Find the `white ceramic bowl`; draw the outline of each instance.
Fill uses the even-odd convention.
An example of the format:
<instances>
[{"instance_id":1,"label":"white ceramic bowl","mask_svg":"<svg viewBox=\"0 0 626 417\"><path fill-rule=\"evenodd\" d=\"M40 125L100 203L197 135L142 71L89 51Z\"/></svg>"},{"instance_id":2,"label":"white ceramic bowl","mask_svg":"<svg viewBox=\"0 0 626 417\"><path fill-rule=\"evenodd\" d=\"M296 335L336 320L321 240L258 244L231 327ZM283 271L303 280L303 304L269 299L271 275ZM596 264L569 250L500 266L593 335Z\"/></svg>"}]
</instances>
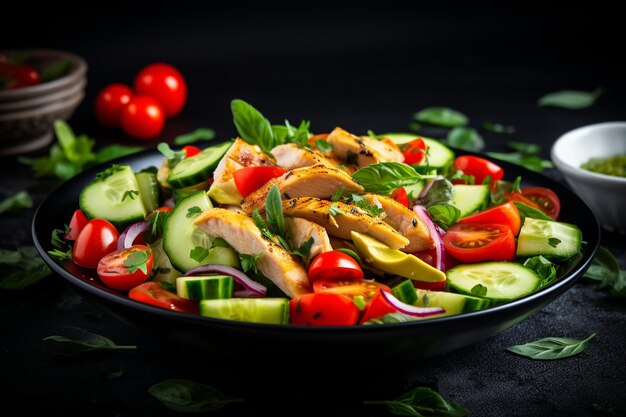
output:
<instances>
[{"instance_id":1,"label":"white ceramic bowl","mask_svg":"<svg viewBox=\"0 0 626 417\"><path fill-rule=\"evenodd\" d=\"M566 133L559 137L552 147L551 152L551 157L555 165L575 192L590 206L597 216L601 224L605 229L622 233L626 233L626 178L601 174L582 169L580 166L591 158L604 158L612 156L626 154L626 122L605 122L581 127Z\"/></svg>"}]
</instances>

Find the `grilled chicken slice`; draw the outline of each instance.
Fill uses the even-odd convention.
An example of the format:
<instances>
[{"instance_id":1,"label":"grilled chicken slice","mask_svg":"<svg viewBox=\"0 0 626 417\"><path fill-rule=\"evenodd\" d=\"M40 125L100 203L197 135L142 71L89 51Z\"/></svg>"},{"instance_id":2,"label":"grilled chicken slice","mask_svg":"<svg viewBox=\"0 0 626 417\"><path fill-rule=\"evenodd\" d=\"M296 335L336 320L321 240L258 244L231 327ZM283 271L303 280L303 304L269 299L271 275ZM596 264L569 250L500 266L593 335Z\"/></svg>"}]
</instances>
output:
<instances>
[{"instance_id":1,"label":"grilled chicken slice","mask_svg":"<svg viewBox=\"0 0 626 417\"><path fill-rule=\"evenodd\" d=\"M272 179L260 188L249 195L245 199L242 203L242 208L246 213L251 214L255 209L264 210L265 202L268 192L273 185L277 185L285 198L304 197L313 197L317 198L328 199L338 190L342 187L346 194L363 192L363 187L352 180L351 176L341 170L331 167L323 165L315 165L317 166L299 168L291 170L280 177Z\"/></svg>"},{"instance_id":2,"label":"grilled chicken slice","mask_svg":"<svg viewBox=\"0 0 626 417\"><path fill-rule=\"evenodd\" d=\"M276 160L277 165L288 170L315 165L323 165L332 166L332 164L320 153L312 149L301 147L296 144L291 143L277 146L272 149L271 153Z\"/></svg>"},{"instance_id":3,"label":"grilled chicken slice","mask_svg":"<svg viewBox=\"0 0 626 417\"><path fill-rule=\"evenodd\" d=\"M404 161L404 157L396 145L387 141L379 141L374 138L366 137L358 137L353 135L341 128L337 127L329 134L327 140L333 147L333 153L343 160L350 164L354 163L360 168L380 162L386 161L391 162L400 162Z\"/></svg>"},{"instance_id":4,"label":"grilled chicken slice","mask_svg":"<svg viewBox=\"0 0 626 417\"><path fill-rule=\"evenodd\" d=\"M404 248L410 241L380 219L374 218L356 206L340 202L333 202L310 197L294 198L283 201L283 213L287 216L304 218L325 228L329 235L345 239L351 239L351 230L367 234L395 249ZM332 205L335 211L339 210L335 216L330 215Z\"/></svg>"},{"instance_id":5,"label":"grilled chicken slice","mask_svg":"<svg viewBox=\"0 0 626 417\"><path fill-rule=\"evenodd\" d=\"M435 247L434 242L428 231L427 227L415 213L400 203L388 197L374 194L366 194L362 196L372 204L377 206L383 209L386 215L383 220L400 232L404 236L409 239L409 244L401 250L411 253Z\"/></svg>"},{"instance_id":6,"label":"grilled chicken slice","mask_svg":"<svg viewBox=\"0 0 626 417\"><path fill-rule=\"evenodd\" d=\"M292 297L311 292L311 290L306 271L300 262L292 255L263 236L251 218L233 211L219 208L212 208L201 214L193 223L210 236L223 238L233 249L240 253L253 255L262 254L257 263L259 271L278 286L287 296Z\"/></svg>"},{"instance_id":7,"label":"grilled chicken slice","mask_svg":"<svg viewBox=\"0 0 626 417\"><path fill-rule=\"evenodd\" d=\"M289 236L289 242L293 249L300 248L308 239L313 238L313 243L308 254L304 259L307 266L317 255L325 252L332 251L333 247L331 245L328 234L324 228L317 224L302 218L297 218L285 217L285 226Z\"/></svg>"}]
</instances>

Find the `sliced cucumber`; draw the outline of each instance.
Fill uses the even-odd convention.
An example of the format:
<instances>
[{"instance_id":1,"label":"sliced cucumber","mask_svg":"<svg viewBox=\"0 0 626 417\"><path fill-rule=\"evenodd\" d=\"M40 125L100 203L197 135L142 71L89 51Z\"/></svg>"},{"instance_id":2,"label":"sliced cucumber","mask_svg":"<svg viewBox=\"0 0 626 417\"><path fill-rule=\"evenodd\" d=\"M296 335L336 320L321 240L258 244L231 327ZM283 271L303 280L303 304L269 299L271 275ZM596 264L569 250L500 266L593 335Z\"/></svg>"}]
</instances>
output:
<instances>
[{"instance_id":1,"label":"sliced cucumber","mask_svg":"<svg viewBox=\"0 0 626 417\"><path fill-rule=\"evenodd\" d=\"M163 239L159 239L150 245L154 255L153 272L152 281L163 281L173 285L175 285L177 278L181 276L181 273L173 267L169 258L163 248Z\"/></svg>"},{"instance_id":2,"label":"sliced cucumber","mask_svg":"<svg viewBox=\"0 0 626 417\"><path fill-rule=\"evenodd\" d=\"M448 166L453 162L455 155L453 151L436 139L429 138L414 134L408 133L388 133L381 135L389 138L398 145L404 145L413 141L418 137L422 138L427 146L428 158L423 160L417 167L426 167L439 170Z\"/></svg>"},{"instance_id":3,"label":"sliced cucumber","mask_svg":"<svg viewBox=\"0 0 626 417\"><path fill-rule=\"evenodd\" d=\"M582 241L582 233L578 227L572 224L536 219L527 216L518 236L517 256L528 257L542 255L547 258L557 260L565 260L570 258L580 252Z\"/></svg>"},{"instance_id":4,"label":"sliced cucumber","mask_svg":"<svg viewBox=\"0 0 626 417\"><path fill-rule=\"evenodd\" d=\"M159 207L160 189L157 181L156 174L152 172L143 171L135 174L135 175L139 188L140 195L145 208L149 213Z\"/></svg>"},{"instance_id":5,"label":"sliced cucumber","mask_svg":"<svg viewBox=\"0 0 626 417\"><path fill-rule=\"evenodd\" d=\"M226 153L231 146L233 142L226 142L206 148L199 153L193 156L180 161L170 172L167 179L168 184L173 188L180 188L192 186L208 180L221 159Z\"/></svg>"},{"instance_id":6,"label":"sliced cucumber","mask_svg":"<svg viewBox=\"0 0 626 417\"><path fill-rule=\"evenodd\" d=\"M539 286L541 281L540 277L532 270L519 264L511 262L482 262L484 263L464 264L456 266L447 271L447 287L454 292L488 299L495 303L504 302L516 299L535 291ZM479 283L483 287L478 287ZM480 292L486 290L486 293Z\"/></svg>"},{"instance_id":7,"label":"sliced cucumber","mask_svg":"<svg viewBox=\"0 0 626 417\"><path fill-rule=\"evenodd\" d=\"M195 300L218 299L227 299L232 297L234 281L231 276L221 275L215 275L211 276L199 276L179 277L176 281L176 288L178 296L188 299Z\"/></svg>"},{"instance_id":8,"label":"sliced cucumber","mask_svg":"<svg viewBox=\"0 0 626 417\"><path fill-rule=\"evenodd\" d=\"M484 309L490 306L490 300L483 298L448 292L417 289L416 294L417 300L414 305L422 307L443 307L446 311L444 316L454 315Z\"/></svg>"},{"instance_id":9,"label":"sliced cucumber","mask_svg":"<svg viewBox=\"0 0 626 417\"><path fill-rule=\"evenodd\" d=\"M202 300L200 303L200 312L201 316L230 320L272 324L288 324L289 299L285 298L230 298L232 299Z\"/></svg>"},{"instance_id":10,"label":"sliced cucumber","mask_svg":"<svg viewBox=\"0 0 626 417\"><path fill-rule=\"evenodd\" d=\"M413 285L411 280L406 279L391 288L392 293L396 298L405 303L412 305L418 301L418 299L415 288Z\"/></svg>"},{"instance_id":11,"label":"sliced cucumber","mask_svg":"<svg viewBox=\"0 0 626 417\"><path fill-rule=\"evenodd\" d=\"M422 192L425 186L425 180L421 180L413 184L404 187L408 195L410 200L413 200L418 198Z\"/></svg>"},{"instance_id":12,"label":"sliced cucumber","mask_svg":"<svg viewBox=\"0 0 626 417\"><path fill-rule=\"evenodd\" d=\"M457 207L461 212L460 216L461 218L469 215L475 212L485 209L488 205L490 197L490 190L488 185L472 185L458 184L454 186L454 190L453 205Z\"/></svg>"},{"instance_id":13,"label":"sliced cucumber","mask_svg":"<svg viewBox=\"0 0 626 417\"><path fill-rule=\"evenodd\" d=\"M115 165L99 173L94 181L89 184L80 192L79 205L84 214L90 219L101 218L109 221L121 230L127 225L144 219L147 213L141 198L138 183L130 166L122 165Z\"/></svg>"},{"instance_id":14,"label":"sliced cucumber","mask_svg":"<svg viewBox=\"0 0 626 417\"><path fill-rule=\"evenodd\" d=\"M173 266L178 270L183 272L200 265L205 262L194 260L190 256L191 251L198 246L208 250L212 245L211 239L207 234L196 227L193 222L198 215L204 211L212 208L210 201L205 192L200 192L186 197L177 204L167 219L164 227L163 240L163 247Z\"/></svg>"}]
</instances>

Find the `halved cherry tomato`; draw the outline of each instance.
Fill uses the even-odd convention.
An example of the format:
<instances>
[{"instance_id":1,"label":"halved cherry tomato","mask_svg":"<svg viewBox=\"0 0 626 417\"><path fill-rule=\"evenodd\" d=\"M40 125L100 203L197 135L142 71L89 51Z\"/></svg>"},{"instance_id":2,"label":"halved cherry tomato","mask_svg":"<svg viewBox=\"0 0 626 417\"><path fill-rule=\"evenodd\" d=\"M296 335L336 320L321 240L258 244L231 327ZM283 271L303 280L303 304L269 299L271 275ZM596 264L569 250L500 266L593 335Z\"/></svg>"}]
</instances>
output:
<instances>
[{"instance_id":1,"label":"halved cherry tomato","mask_svg":"<svg viewBox=\"0 0 626 417\"><path fill-rule=\"evenodd\" d=\"M128 135L134 138L147 140L156 138L161 132L165 123L165 113L161 104L155 98L148 96L136 96L121 110L120 122L122 130Z\"/></svg>"},{"instance_id":2,"label":"halved cherry tomato","mask_svg":"<svg viewBox=\"0 0 626 417\"><path fill-rule=\"evenodd\" d=\"M184 151L186 155L186 159L187 158L191 157L201 152L201 149L195 146L191 145L187 145L182 148L182 151Z\"/></svg>"},{"instance_id":3,"label":"halved cherry tomato","mask_svg":"<svg viewBox=\"0 0 626 417\"><path fill-rule=\"evenodd\" d=\"M116 250L119 234L116 228L109 222L103 219L97 218L89 221L82 229L75 240L72 253L72 260L78 265L89 268L96 268L100 260L106 255Z\"/></svg>"},{"instance_id":4,"label":"halved cherry tomato","mask_svg":"<svg viewBox=\"0 0 626 417\"><path fill-rule=\"evenodd\" d=\"M98 122L103 125L112 128L120 127L121 123L121 116L123 108L130 102L134 95L130 87L119 83L115 83L107 86L101 90L96 98L94 105L94 110L95 116Z\"/></svg>"},{"instance_id":5,"label":"halved cherry tomato","mask_svg":"<svg viewBox=\"0 0 626 417\"><path fill-rule=\"evenodd\" d=\"M482 184L487 176L491 177L492 189L495 184L495 182L502 179L504 175L504 170L496 164L486 159L469 155L464 155L456 158L453 163L454 168L463 171L464 174L474 176L476 184Z\"/></svg>"},{"instance_id":6,"label":"halved cherry tomato","mask_svg":"<svg viewBox=\"0 0 626 417\"><path fill-rule=\"evenodd\" d=\"M532 201L522 195L521 193L517 192L509 192L511 193L507 193L503 196L506 198L510 201L517 201L525 204L529 206L538 209L540 208Z\"/></svg>"},{"instance_id":7,"label":"halved cherry tomato","mask_svg":"<svg viewBox=\"0 0 626 417\"><path fill-rule=\"evenodd\" d=\"M187 99L187 87L185 79L178 69L168 64L162 63L154 63L143 68L137 75L134 81L134 87L137 94L147 95L156 98L162 105L166 116L170 118L176 115L181 111L185 104Z\"/></svg>"},{"instance_id":8,"label":"halved cherry tomato","mask_svg":"<svg viewBox=\"0 0 626 417\"><path fill-rule=\"evenodd\" d=\"M561 206L559 197L550 189L542 187L526 187L521 189L522 194L523 196L536 204L537 208L556 220L560 213Z\"/></svg>"},{"instance_id":9,"label":"halved cherry tomato","mask_svg":"<svg viewBox=\"0 0 626 417\"><path fill-rule=\"evenodd\" d=\"M253 166L240 169L234 172L233 176L235 184L242 197L246 197L253 192L272 179L282 175L287 171L282 168L274 166Z\"/></svg>"},{"instance_id":10,"label":"halved cherry tomato","mask_svg":"<svg viewBox=\"0 0 626 417\"><path fill-rule=\"evenodd\" d=\"M309 293L290 300L290 323L297 325L328 326L349 326L357 323L360 313L359 309L351 299L342 295L331 293Z\"/></svg>"},{"instance_id":11,"label":"halved cherry tomato","mask_svg":"<svg viewBox=\"0 0 626 417\"><path fill-rule=\"evenodd\" d=\"M459 261L467 263L485 261L491 260L496 261L512 261L515 257L515 238L509 226L505 224L465 223L457 223L449 228L443 238L446 251Z\"/></svg>"},{"instance_id":12,"label":"halved cherry tomato","mask_svg":"<svg viewBox=\"0 0 626 417\"><path fill-rule=\"evenodd\" d=\"M176 294L166 290L157 282L146 282L131 289L128 295L130 299L154 306L170 310L197 314L199 310L198 302L180 297Z\"/></svg>"},{"instance_id":13,"label":"halved cherry tomato","mask_svg":"<svg viewBox=\"0 0 626 417\"><path fill-rule=\"evenodd\" d=\"M404 163L411 165L417 164L421 163L424 159L426 154L427 146L423 139L418 137L413 141L409 143L403 152L404 159Z\"/></svg>"},{"instance_id":14,"label":"halved cherry tomato","mask_svg":"<svg viewBox=\"0 0 626 417\"><path fill-rule=\"evenodd\" d=\"M134 245L128 248L115 251L103 257L98 263L97 272L101 280L108 286L114 289L124 291L128 291L147 280L152 271L154 259L152 251L148 246L140 245Z\"/></svg>"},{"instance_id":15,"label":"halved cherry tomato","mask_svg":"<svg viewBox=\"0 0 626 417\"><path fill-rule=\"evenodd\" d=\"M391 195L391 198L408 208L409 206L409 198L407 193L404 187L400 187L393 191Z\"/></svg>"},{"instance_id":16,"label":"halved cherry tomato","mask_svg":"<svg viewBox=\"0 0 626 417\"><path fill-rule=\"evenodd\" d=\"M69 232L65 236L65 240L75 240L80 232L89 221L80 209L76 209L72 217L69 224Z\"/></svg>"},{"instance_id":17,"label":"halved cherry tomato","mask_svg":"<svg viewBox=\"0 0 626 417\"><path fill-rule=\"evenodd\" d=\"M386 285L373 280L355 279L322 279L313 283L313 289L315 293L330 293L339 294L347 297L353 299L358 296L363 297L365 309L380 290L391 292L391 289Z\"/></svg>"},{"instance_id":18,"label":"halved cherry tomato","mask_svg":"<svg viewBox=\"0 0 626 417\"><path fill-rule=\"evenodd\" d=\"M381 291L378 291L369 304L366 309L360 321L361 324L366 322L372 319L383 316L387 314L397 312L395 308L389 303L381 293Z\"/></svg>"},{"instance_id":19,"label":"halved cherry tomato","mask_svg":"<svg viewBox=\"0 0 626 417\"><path fill-rule=\"evenodd\" d=\"M308 270L308 277L311 284L321 279L328 280L363 280L364 274L358 262L352 257L345 253L338 251L329 251L318 255L311 263Z\"/></svg>"},{"instance_id":20,"label":"halved cherry tomato","mask_svg":"<svg viewBox=\"0 0 626 417\"><path fill-rule=\"evenodd\" d=\"M519 233L521 222L519 211L512 201L508 201L508 202L496 205L466 217L459 220L459 223L484 223L489 224L494 223L507 224L515 237Z\"/></svg>"}]
</instances>

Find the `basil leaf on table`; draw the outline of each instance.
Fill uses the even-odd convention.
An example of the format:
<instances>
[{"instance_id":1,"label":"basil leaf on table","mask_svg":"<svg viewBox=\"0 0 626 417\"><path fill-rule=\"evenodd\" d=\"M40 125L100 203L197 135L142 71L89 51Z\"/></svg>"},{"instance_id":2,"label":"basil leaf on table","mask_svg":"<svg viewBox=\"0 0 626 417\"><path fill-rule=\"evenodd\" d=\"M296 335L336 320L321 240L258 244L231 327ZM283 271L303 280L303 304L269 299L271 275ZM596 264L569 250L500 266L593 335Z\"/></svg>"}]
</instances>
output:
<instances>
[{"instance_id":1,"label":"basil leaf on table","mask_svg":"<svg viewBox=\"0 0 626 417\"><path fill-rule=\"evenodd\" d=\"M6 198L0 202L0 214L5 213L11 213L15 214L19 213L24 209L31 208L33 205L33 201L31 195L26 191L20 191Z\"/></svg>"},{"instance_id":2,"label":"basil leaf on table","mask_svg":"<svg viewBox=\"0 0 626 417\"><path fill-rule=\"evenodd\" d=\"M485 122L483 125L483 129L490 132L497 133L503 133L510 134L515 133L515 129L516 130L514 126L509 126L496 123L489 122Z\"/></svg>"},{"instance_id":3,"label":"basil leaf on table","mask_svg":"<svg viewBox=\"0 0 626 417\"><path fill-rule=\"evenodd\" d=\"M555 107L567 109L583 109L592 106L595 102L604 92L602 88L598 87L594 91L568 90L564 90L550 93L545 95L538 100L538 105L544 107Z\"/></svg>"},{"instance_id":4,"label":"basil leaf on table","mask_svg":"<svg viewBox=\"0 0 626 417\"><path fill-rule=\"evenodd\" d=\"M10 250L0 249L0 290L20 290L28 287L38 282L45 277L51 274L51 271L41 258L34 247L31 246L27 247L22 247L15 250Z\"/></svg>"},{"instance_id":5,"label":"basil leaf on table","mask_svg":"<svg viewBox=\"0 0 626 417\"><path fill-rule=\"evenodd\" d=\"M60 350L55 353L65 356L76 356L84 354L90 354L100 352L122 350L136 350L137 345L118 345L110 339L104 336L92 333L80 328L67 328L72 334L72 338L64 336L55 335L44 338L43 341L52 341L57 343Z\"/></svg>"},{"instance_id":6,"label":"basil leaf on table","mask_svg":"<svg viewBox=\"0 0 626 417\"><path fill-rule=\"evenodd\" d=\"M198 413L218 410L223 407L230 404L244 402L245 400L238 398L229 397L219 390L213 387L207 385L184 379L169 379L153 385L149 389L149 393L153 396L169 409L181 412L189 412Z\"/></svg>"},{"instance_id":7,"label":"basil leaf on table","mask_svg":"<svg viewBox=\"0 0 626 417\"><path fill-rule=\"evenodd\" d=\"M187 145L202 140L212 140L215 136L215 130L208 128L199 128L189 133L177 136L174 140L174 144L179 145Z\"/></svg>"},{"instance_id":8,"label":"basil leaf on table","mask_svg":"<svg viewBox=\"0 0 626 417\"><path fill-rule=\"evenodd\" d=\"M626 271L622 270L616 258L609 250L604 247L600 246L594 258L590 267L584 275L585 277L599 282L599 288L604 288L609 287L611 296L626 297Z\"/></svg>"},{"instance_id":9,"label":"basil leaf on table","mask_svg":"<svg viewBox=\"0 0 626 417\"><path fill-rule=\"evenodd\" d=\"M536 172L541 173L544 169L554 167L551 161L543 159L535 155L529 155L518 152L505 153L497 152L487 152L487 156L515 164Z\"/></svg>"},{"instance_id":10,"label":"basil leaf on table","mask_svg":"<svg viewBox=\"0 0 626 417\"><path fill-rule=\"evenodd\" d=\"M483 149L485 145L484 140L476 130L472 128L462 127L457 127L448 132L448 134L445 143L450 146L460 149L477 152Z\"/></svg>"},{"instance_id":11,"label":"basil leaf on table","mask_svg":"<svg viewBox=\"0 0 626 417\"><path fill-rule=\"evenodd\" d=\"M380 162L360 169L352 174L352 178L361 185L368 191L385 195L389 195L396 189L400 187L413 184L424 177L416 172L413 168L408 165L397 162Z\"/></svg>"},{"instance_id":12,"label":"basil leaf on table","mask_svg":"<svg viewBox=\"0 0 626 417\"><path fill-rule=\"evenodd\" d=\"M367 405L385 405L392 414L404 416L421 417L431 416L434 417L462 417L468 415L468 411L461 405L452 401L444 399L439 393L427 387L417 387L393 400L373 401L363 401Z\"/></svg>"},{"instance_id":13,"label":"basil leaf on table","mask_svg":"<svg viewBox=\"0 0 626 417\"><path fill-rule=\"evenodd\" d=\"M466 125L470 120L462 113L447 107L428 107L414 114L415 120L432 125L448 128L453 128Z\"/></svg>"},{"instance_id":14,"label":"basil leaf on table","mask_svg":"<svg viewBox=\"0 0 626 417\"><path fill-rule=\"evenodd\" d=\"M550 337L541 339L521 345L517 345L506 348L510 352L536 360L554 360L566 358L582 353L588 347L588 342L596 336L595 332L585 339L580 340L576 339L557 337Z\"/></svg>"},{"instance_id":15,"label":"basil leaf on table","mask_svg":"<svg viewBox=\"0 0 626 417\"><path fill-rule=\"evenodd\" d=\"M254 145L258 145L264 152L269 154L272 149L281 143L275 136L270 122L256 109L245 101L238 99L231 100L231 109L233 116L233 121L241 138L248 143Z\"/></svg>"},{"instance_id":16,"label":"basil leaf on table","mask_svg":"<svg viewBox=\"0 0 626 417\"><path fill-rule=\"evenodd\" d=\"M507 142L507 146L512 149L525 155L535 155L539 154L541 150L541 146L537 144L524 142L512 141Z\"/></svg>"}]
</instances>

